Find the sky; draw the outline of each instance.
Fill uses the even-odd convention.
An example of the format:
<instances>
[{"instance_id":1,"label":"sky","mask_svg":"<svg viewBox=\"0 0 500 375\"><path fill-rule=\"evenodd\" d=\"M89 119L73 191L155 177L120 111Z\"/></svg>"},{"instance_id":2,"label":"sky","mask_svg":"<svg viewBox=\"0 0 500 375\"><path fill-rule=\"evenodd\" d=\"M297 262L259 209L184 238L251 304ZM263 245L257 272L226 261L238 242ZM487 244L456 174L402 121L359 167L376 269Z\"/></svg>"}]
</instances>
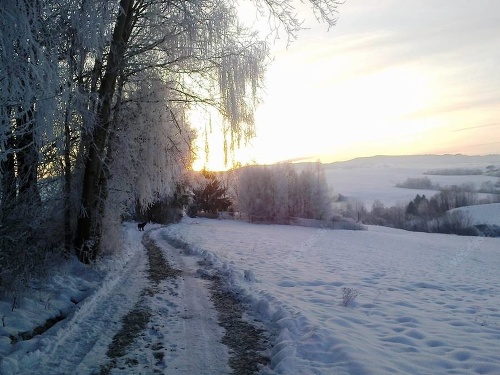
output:
<instances>
[{"instance_id":1,"label":"sky","mask_svg":"<svg viewBox=\"0 0 500 375\"><path fill-rule=\"evenodd\" d=\"M289 47L279 42L271 46L274 59L267 72L259 106L256 113L256 136L247 146L236 152L234 162L268 164L283 161L319 160L325 163L381 154L390 155L462 153L472 155L495 154L500 152L500 2L496 0L477 0L473 2L462 0L346 0L339 8L337 25L329 30L325 24L317 23L308 12L299 12L306 28ZM225 169L223 153L215 132L210 139L211 149L207 163L202 153L194 168Z\"/></svg>"}]
</instances>

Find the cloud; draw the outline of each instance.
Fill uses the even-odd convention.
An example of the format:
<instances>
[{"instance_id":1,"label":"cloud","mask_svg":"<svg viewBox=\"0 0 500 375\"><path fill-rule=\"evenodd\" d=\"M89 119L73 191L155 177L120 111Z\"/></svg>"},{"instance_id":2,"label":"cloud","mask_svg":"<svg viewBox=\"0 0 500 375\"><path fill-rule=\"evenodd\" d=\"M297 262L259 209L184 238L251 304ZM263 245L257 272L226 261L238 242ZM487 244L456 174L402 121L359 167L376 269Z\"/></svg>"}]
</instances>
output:
<instances>
[{"instance_id":1,"label":"cloud","mask_svg":"<svg viewBox=\"0 0 500 375\"><path fill-rule=\"evenodd\" d=\"M314 152L325 153L324 142L337 153L347 151L354 157L359 153L370 153L374 145L370 144L369 131L359 131L364 126L370 124L370 130L384 137L387 153L401 145L409 149L419 147L419 152L442 145L448 147L447 152L460 152L462 146L469 145L485 150L496 146L484 144L489 140L483 133L497 133L500 114L500 71L498 67L500 56L500 0L478 0L471 4L469 0L357 0L345 2L341 7L337 26L326 32L324 25L308 24L311 28L300 33L297 40L286 49L281 49L269 70L268 97L257 115L259 127L276 131L259 131L275 141L265 143L267 148L272 148L279 134L288 136L286 143L292 144L294 151L284 156L294 161ZM341 130L343 134L328 141L322 133L326 125ZM291 129L308 129L296 137L291 136ZM407 134L412 128L416 131L402 140L400 132ZM377 138L375 144L381 144L381 140ZM390 135L401 138L392 140Z\"/></svg>"},{"instance_id":2,"label":"cloud","mask_svg":"<svg viewBox=\"0 0 500 375\"><path fill-rule=\"evenodd\" d=\"M475 130L479 129L490 128L500 128L500 123L492 123L488 124L485 124L460 128L452 130L455 132L459 132ZM496 142L494 143L499 143L497 142Z\"/></svg>"},{"instance_id":3,"label":"cloud","mask_svg":"<svg viewBox=\"0 0 500 375\"><path fill-rule=\"evenodd\" d=\"M413 1L390 0L376 1L348 2L341 7L338 28L333 29L328 35L324 34L317 42L326 43L330 40L332 53L353 54L357 57L364 56L363 62L365 66L373 68L417 62L433 65L453 66L482 60L486 56L493 56L496 62L500 57L500 1L477 0L473 5L467 0L440 0L439 2L427 0Z\"/></svg>"},{"instance_id":4,"label":"cloud","mask_svg":"<svg viewBox=\"0 0 500 375\"><path fill-rule=\"evenodd\" d=\"M493 97L487 98L477 98L472 97L468 98L463 98L459 100L449 100L434 104L423 109L399 116L398 119L402 121L443 116L451 114L455 112L472 111L479 111L485 108L491 108L495 109L498 104L498 98Z\"/></svg>"}]
</instances>

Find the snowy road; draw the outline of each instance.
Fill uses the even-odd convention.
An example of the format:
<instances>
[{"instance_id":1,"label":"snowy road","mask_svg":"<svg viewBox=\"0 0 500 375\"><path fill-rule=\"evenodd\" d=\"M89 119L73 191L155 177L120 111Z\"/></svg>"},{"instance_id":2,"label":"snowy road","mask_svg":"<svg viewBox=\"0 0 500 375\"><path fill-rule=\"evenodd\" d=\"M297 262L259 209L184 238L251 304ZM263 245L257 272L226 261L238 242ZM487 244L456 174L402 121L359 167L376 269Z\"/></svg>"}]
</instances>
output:
<instances>
[{"instance_id":1,"label":"snowy road","mask_svg":"<svg viewBox=\"0 0 500 375\"><path fill-rule=\"evenodd\" d=\"M165 243L157 244L155 240L145 240L150 256L150 265L158 260L151 258L151 251L155 250L163 254L171 268L183 271L174 277L165 277L155 285L147 289L144 303L151 314L146 328L128 349L125 355L115 360L115 367L120 370L116 373L125 374L151 373L188 374L227 374L231 372L228 363L228 350L221 342L224 332L218 324L217 314L210 299L209 282L203 279L196 272L197 267L195 258L183 255L180 251ZM154 279L154 267L150 266L149 277ZM156 264L160 271L164 268L165 264Z\"/></svg>"},{"instance_id":2,"label":"snowy road","mask_svg":"<svg viewBox=\"0 0 500 375\"><path fill-rule=\"evenodd\" d=\"M0 373L5 374L165 374L231 374L229 348L222 343L226 331L218 324L219 317L211 298L213 284L201 270L198 257L190 256L154 236L155 230L140 232L131 228L125 230L128 255L116 269L109 270L100 287L84 300L63 320L43 334L14 345L11 353L0 359Z\"/></svg>"}]
</instances>

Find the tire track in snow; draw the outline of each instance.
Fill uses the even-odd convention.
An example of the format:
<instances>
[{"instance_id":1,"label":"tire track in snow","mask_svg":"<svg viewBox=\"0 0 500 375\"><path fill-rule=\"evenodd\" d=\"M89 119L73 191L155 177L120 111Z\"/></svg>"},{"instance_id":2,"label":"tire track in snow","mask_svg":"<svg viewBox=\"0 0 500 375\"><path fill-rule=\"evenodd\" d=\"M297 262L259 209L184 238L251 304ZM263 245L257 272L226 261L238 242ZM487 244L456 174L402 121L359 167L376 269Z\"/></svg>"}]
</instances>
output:
<instances>
[{"instance_id":1,"label":"tire track in snow","mask_svg":"<svg viewBox=\"0 0 500 375\"><path fill-rule=\"evenodd\" d=\"M205 288L209 288L209 293L205 292L203 298L209 298L211 319L214 319L219 326L224 328L224 334L218 340L226 345L229 351L227 360L230 368L229 372L241 375L248 375L256 373L260 368L268 365L270 360L266 353L269 345L268 332L253 322L244 318L245 307L231 289L226 278L215 269L212 263L205 258L195 257L196 252L186 243L177 239L169 238L164 231L161 236L157 236L157 240L172 258L172 262L180 262L184 265L183 269L191 269L192 275L190 282L203 283ZM185 374L222 374L222 372L195 372ZM198 297L198 301L203 300Z\"/></svg>"},{"instance_id":2,"label":"tire track in snow","mask_svg":"<svg viewBox=\"0 0 500 375\"><path fill-rule=\"evenodd\" d=\"M197 273L196 258L186 257L177 250L160 240L155 242L156 238L147 236L143 241L149 253L151 286L145 289L138 311L148 309L149 318L144 328L124 355L113 359L102 367L100 375L113 374L155 374L196 375L230 374L231 370L228 364L229 355L227 347L221 343L225 330L218 324L216 312L210 299L209 282ZM156 277L162 274L168 277Z\"/></svg>"},{"instance_id":3,"label":"tire track in snow","mask_svg":"<svg viewBox=\"0 0 500 375\"><path fill-rule=\"evenodd\" d=\"M156 330L148 329L155 316L161 315L159 311L153 312L152 299L157 294L162 294L161 282L170 279L176 279L182 271L172 268L166 261L160 248L150 238L147 232L143 237L142 243L147 252L149 263L147 275L150 284L143 289L139 300L134 306L121 320L122 324L120 331L114 335L106 353L109 361L100 367L100 375L110 374L114 368L119 368L121 373L128 370L135 372L140 365L148 372L160 373L166 367L163 363L162 343L157 341L151 346L151 341L155 339ZM139 348L139 356L133 349L134 345ZM141 368L138 373L142 373Z\"/></svg>"}]
</instances>

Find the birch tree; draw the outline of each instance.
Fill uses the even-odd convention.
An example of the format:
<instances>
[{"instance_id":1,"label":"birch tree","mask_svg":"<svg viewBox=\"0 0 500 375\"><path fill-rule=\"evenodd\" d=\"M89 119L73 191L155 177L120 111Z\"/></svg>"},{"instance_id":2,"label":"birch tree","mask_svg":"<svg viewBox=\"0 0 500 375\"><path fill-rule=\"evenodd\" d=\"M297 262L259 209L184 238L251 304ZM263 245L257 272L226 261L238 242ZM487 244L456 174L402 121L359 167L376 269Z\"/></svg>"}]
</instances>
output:
<instances>
[{"instance_id":1,"label":"birch tree","mask_svg":"<svg viewBox=\"0 0 500 375\"><path fill-rule=\"evenodd\" d=\"M279 164L271 166L255 166L243 168L239 175L237 192L236 196L238 208L243 212L247 213L251 221L273 221L286 222L293 217L323 220L329 220L332 216L332 195L327 183L322 165L318 163L306 166L299 175L292 164Z\"/></svg>"}]
</instances>

